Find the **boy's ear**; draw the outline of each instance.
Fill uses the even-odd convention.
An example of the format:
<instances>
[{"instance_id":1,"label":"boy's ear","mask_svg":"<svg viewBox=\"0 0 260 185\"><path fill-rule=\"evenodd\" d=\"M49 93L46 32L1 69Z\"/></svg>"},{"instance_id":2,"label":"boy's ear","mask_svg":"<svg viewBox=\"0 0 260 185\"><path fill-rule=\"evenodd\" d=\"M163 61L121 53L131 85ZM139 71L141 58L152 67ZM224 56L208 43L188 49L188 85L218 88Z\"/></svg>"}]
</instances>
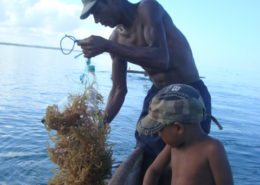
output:
<instances>
[{"instance_id":1,"label":"boy's ear","mask_svg":"<svg viewBox=\"0 0 260 185\"><path fill-rule=\"evenodd\" d=\"M184 129L184 125L178 122L174 122L176 123L174 124L176 127L178 133L181 134L183 133L185 128Z\"/></svg>"}]
</instances>

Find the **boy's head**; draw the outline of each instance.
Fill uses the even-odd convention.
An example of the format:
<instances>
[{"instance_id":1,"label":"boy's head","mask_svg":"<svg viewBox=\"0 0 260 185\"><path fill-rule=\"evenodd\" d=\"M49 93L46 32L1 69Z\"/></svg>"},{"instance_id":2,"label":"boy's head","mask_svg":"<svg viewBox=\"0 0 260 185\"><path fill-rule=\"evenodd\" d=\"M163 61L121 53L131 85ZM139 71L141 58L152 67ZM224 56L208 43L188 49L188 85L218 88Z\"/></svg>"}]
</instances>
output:
<instances>
[{"instance_id":1,"label":"boy's head","mask_svg":"<svg viewBox=\"0 0 260 185\"><path fill-rule=\"evenodd\" d=\"M153 98L151 102L149 107L149 111L148 115L142 118L139 122L137 126L137 130L139 134L148 135L152 135L160 132L160 135L167 144L168 136L173 138L176 143L178 139L178 135L182 135L184 127L191 125L198 125L204 119L206 115L205 106L201 96L197 90L192 87L188 85L182 84L174 84L166 87L159 91Z\"/></svg>"}]
</instances>

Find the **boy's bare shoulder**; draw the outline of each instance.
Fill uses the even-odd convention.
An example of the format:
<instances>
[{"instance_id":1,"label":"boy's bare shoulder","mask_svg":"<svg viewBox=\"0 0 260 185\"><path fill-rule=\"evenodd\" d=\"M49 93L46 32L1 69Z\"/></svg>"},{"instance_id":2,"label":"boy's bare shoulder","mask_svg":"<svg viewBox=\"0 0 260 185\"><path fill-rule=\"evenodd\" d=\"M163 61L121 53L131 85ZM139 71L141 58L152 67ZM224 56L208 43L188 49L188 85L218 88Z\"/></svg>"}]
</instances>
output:
<instances>
[{"instance_id":1,"label":"boy's bare shoulder","mask_svg":"<svg viewBox=\"0 0 260 185\"><path fill-rule=\"evenodd\" d=\"M224 147L221 141L215 138L213 138L209 136L208 136L205 143L206 150L209 155L213 154L217 152L218 153L223 151L224 149Z\"/></svg>"}]
</instances>

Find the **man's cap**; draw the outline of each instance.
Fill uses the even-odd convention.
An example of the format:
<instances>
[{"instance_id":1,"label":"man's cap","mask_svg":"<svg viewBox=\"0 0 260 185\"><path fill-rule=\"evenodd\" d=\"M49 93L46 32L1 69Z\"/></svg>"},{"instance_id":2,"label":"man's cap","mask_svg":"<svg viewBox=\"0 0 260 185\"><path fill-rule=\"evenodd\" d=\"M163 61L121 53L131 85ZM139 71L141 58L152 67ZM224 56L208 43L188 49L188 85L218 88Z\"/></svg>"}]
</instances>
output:
<instances>
[{"instance_id":1,"label":"man's cap","mask_svg":"<svg viewBox=\"0 0 260 185\"><path fill-rule=\"evenodd\" d=\"M83 5L83 9L81 14L80 19L84 19L88 17L90 15L90 11L92 7L96 4L98 0L82 0Z\"/></svg>"},{"instance_id":2,"label":"man's cap","mask_svg":"<svg viewBox=\"0 0 260 185\"><path fill-rule=\"evenodd\" d=\"M174 84L166 87L162 89L155 95L150 103L148 115L142 118L137 125L137 130L139 134L146 135L150 135L154 134L158 132L165 127L175 122L186 123L199 123L206 118L206 111L205 106L203 100L198 91L194 88L188 85L182 84Z\"/></svg>"}]
</instances>

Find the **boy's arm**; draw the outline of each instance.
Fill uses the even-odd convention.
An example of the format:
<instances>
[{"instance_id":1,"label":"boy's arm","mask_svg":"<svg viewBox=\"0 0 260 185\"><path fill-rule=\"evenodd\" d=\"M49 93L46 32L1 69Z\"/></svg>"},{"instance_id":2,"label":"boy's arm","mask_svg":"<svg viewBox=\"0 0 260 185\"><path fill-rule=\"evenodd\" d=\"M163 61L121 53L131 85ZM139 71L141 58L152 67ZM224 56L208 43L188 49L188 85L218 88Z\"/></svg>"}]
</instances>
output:
<instances>
[{"instance_id":1,"label":"boy's arm","mask_svg":"<svg viewBox=\"0 0 260 185\"><path fill-rule=\"evenodd\" d=\"M171 147L168 145L167 144L164 148L156 158L152 164L150 166L146 172L144 178L143 185L157 185L161 174L170 162L171 158Z\"/></svg>"},{"instance_id":2,"label":"boy's arm","mask_svg":"<svg viewBox=\"0 0 260 185\"><path fill-rule=\"evenodd\" d=\"M209 163L213 176L214 180L216 185L233 185L233 179L231 170L224 147L219 141L215 140L213 144L209 147Z\"/></svg>"}]
</instances>

